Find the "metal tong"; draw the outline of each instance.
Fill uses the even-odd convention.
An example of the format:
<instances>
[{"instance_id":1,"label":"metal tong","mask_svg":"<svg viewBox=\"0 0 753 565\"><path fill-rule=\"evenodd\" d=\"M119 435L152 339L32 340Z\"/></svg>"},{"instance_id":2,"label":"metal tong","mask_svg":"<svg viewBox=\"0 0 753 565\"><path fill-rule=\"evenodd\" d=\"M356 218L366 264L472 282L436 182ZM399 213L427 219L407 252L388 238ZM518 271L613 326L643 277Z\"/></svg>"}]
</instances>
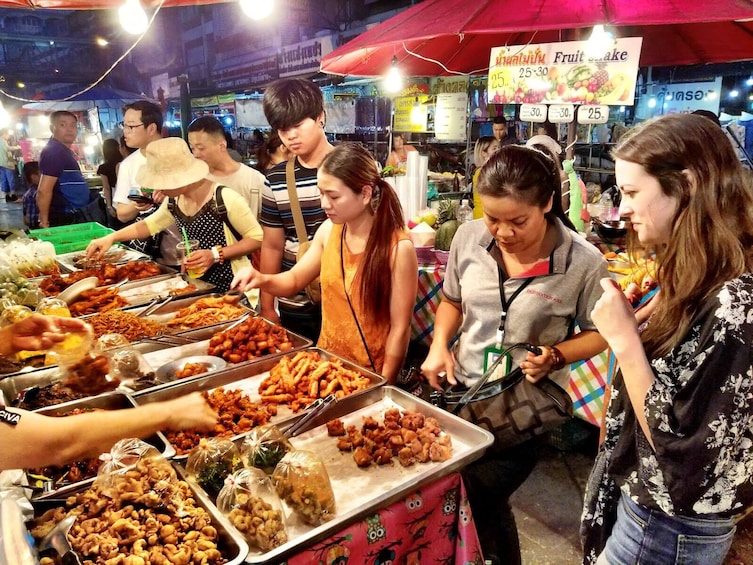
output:
<instances>
[{"instance_id":1,"label":"metal tong","mask_svg":"<svg viewBox=\"0 0 753 565\"><path fill-rule=\"evenodd\" d=\"M152 313L163 306L167 304L174 299L175 295L169 295L166 297L158 296L153 299L138 315L140 317L145 317Z\"/></svg>"},{"instance_id":2,"label":"metal tong","mask_svg":"<svg viewBox=\"0 0 753 565\"><path fill-rule=\"evenodd\" d=\"M288 438L294 437L303 432L309 423L323 412L330 406L336 402L337 400L334 394L331 394L326 397L317 399L308 406L305 414L297 421L285 430L284 435Z\"/></svg>"}]
</instances>

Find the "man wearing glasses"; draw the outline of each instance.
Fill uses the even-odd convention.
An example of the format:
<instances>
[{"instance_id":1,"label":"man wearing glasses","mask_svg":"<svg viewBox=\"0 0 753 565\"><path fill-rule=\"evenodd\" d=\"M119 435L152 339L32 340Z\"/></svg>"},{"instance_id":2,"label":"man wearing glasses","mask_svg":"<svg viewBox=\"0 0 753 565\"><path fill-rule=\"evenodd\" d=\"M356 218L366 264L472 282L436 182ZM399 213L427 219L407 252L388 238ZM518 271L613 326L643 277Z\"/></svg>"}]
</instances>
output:
<instances>
[{"instance_id":1,"label":"man wearing glasses","mask_svg":"<svg viewBox=\"0 0 753 565\"><path fill-rule=\"evenodd\" d=\"M113 199L118 218L122 222L127 223L144 218L154 212L164 198L162 192L154 192L148 187L143 187L135 180L139 170L146 162L146 147L152 142L162 138L161 130L163 122L162 112L158 105L148 101L140 100L125 106L122 126L126 145L137 150L124 159L120 164ZM160 234L159 238L151 238L143 242L137 240L128 244L167 265L174 266L180 264L174 249L180 238L177 228L172 227Z\"/></svg>"},{"instance_id":2,"label":"man wearing glasses","mask_svg":"<svg viewBox=\"0 0 753 565\"><path fill-rule=\"evenodd\" d=\"M40 155L39 164L41 175L37 195L37 202L39 210L39 226L43 228L66 225L90 221L83 213L90 203L90 191L81 171L76 157L71 148L78 135L77 120L76 115L66 111L55 111L50 118L50 128L52 136Z\"/></svg>"}]
</instances>

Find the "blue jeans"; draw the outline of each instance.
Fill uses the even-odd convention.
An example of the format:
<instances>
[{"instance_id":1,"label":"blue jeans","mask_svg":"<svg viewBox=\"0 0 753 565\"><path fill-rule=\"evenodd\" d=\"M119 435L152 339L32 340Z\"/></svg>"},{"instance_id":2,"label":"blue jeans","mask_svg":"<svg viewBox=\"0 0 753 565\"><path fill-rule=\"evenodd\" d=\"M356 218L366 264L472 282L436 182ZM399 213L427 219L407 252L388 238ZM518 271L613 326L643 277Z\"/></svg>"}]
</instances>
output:
<instances>
[{"instance_id":1,"label":"blue jeans","mask_svg":"<svg viewBox=\"0 0 753 565\"><path fill-rule=\"evenodd\" d=\"M617 519L604 551L596 564L624 565L721 565L732 543L736 528L733 518L719 519L704 519L674 516L669 516L659 511L648 509L632 501L626 494L622 493L617 512Z\"/></svg>"},{"instance_id":2,"label":"blue jeans","mask_svg":"<svg viewBox=\"0 0 753 565\"><path fill-rule=\"evenodd\" d=\"M0 187L3 193L8 194L12 193L15 189L15 170L4 167L0 167Z\"/></svg>"}]
</instances>

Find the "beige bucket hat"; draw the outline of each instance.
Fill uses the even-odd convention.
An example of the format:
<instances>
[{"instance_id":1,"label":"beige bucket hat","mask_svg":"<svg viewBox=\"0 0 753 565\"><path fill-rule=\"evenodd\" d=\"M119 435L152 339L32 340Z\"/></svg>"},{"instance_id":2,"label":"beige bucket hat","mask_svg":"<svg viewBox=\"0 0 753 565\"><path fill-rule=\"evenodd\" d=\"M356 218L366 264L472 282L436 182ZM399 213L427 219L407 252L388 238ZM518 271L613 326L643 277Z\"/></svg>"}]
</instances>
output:
<instances>
[{"instance_id":1,"label":"beige bucket hat","mask_svg":"<svg viewBox=\"0 0 753 565\"><path fill-rule=\"evenodd\" d=\"M184 140L178 137L170 137L150 142L145 151L147 161L139 170L136 176L136 180L140 185L154 190L167 191L178 189L200 181L208 176L209 172L208 166L205 162L195 158Z\"/></svg>"}]
</instances>

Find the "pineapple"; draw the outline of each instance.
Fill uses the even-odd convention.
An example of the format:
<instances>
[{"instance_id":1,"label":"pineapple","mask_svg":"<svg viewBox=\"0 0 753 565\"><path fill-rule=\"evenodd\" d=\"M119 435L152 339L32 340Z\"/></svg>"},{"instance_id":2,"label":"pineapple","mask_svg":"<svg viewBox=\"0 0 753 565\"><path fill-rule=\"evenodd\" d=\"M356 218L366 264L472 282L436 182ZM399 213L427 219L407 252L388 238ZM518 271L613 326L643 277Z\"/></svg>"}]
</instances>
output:
<instances>
[{"instance_id":1,"label":"pineapple","mask_svg":"<svg viewBox=\"0 0 753 565\"><path fill-rule=\"evenodd\" d=\"M439 203L437 211L437 225L440 225L445 222L451 220L455 220L458 205L457 201L445 199L441 199Z\"/></svg>"},{"instance_id":2,"label":"pineapple","mask_svg":"<svg viewBox=\"0 0 753 565\"><path fill-rule=\"evenodd\" d=\"M596 80L597 84L597 88L600 88L609 81L609 74L606 68L606 63L602 62L596 64L598 69L593 76Z\"/></svg>"}]
</instances>

